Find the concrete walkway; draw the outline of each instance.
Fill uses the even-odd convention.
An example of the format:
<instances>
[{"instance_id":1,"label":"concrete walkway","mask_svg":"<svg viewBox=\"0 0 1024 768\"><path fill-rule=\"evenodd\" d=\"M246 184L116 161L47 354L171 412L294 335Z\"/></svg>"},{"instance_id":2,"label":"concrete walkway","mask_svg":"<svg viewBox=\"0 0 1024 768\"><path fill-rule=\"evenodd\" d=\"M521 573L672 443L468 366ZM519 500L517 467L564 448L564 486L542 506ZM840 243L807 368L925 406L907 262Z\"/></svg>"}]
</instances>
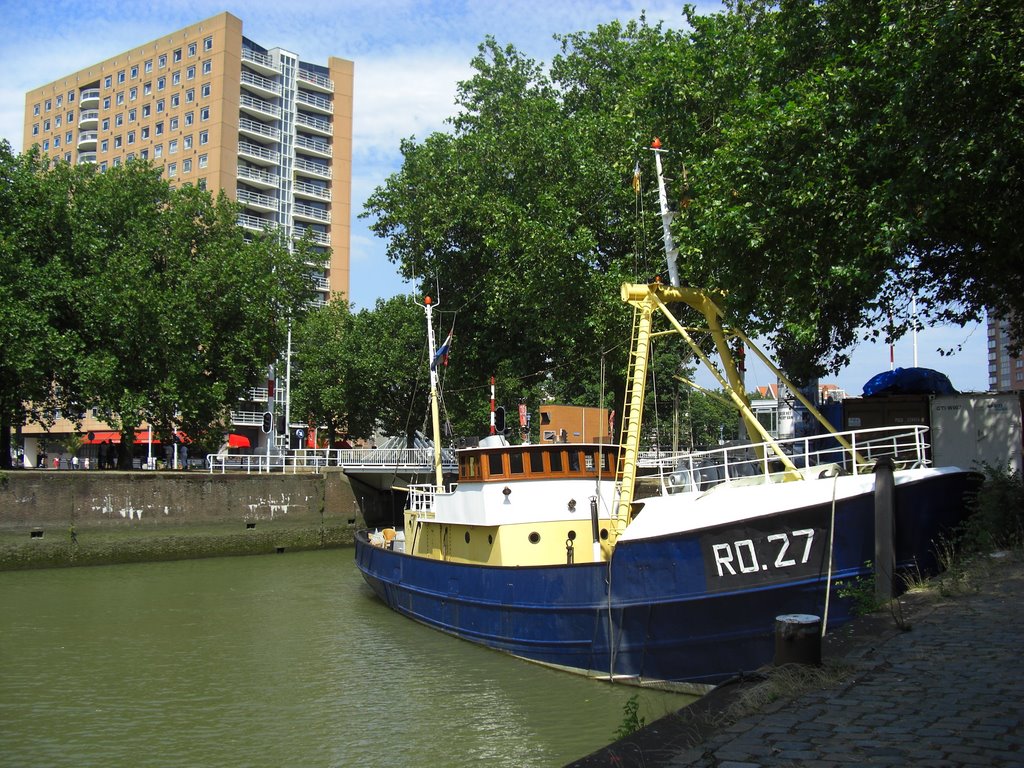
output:
<instances>
[{"instance_id":1,"label":"concrete walkway","mask_svg":"<svg viewBox=\"0 0 1024 768\"><path fill-rule=\"evenodd\" d=\"M659 768L781 768L839 766L924 766L942 768L957 766L1024 766L1024 567L1018 554L993 558L965 584L945 577L947 586L910 594L900 599L902 630L891 615L876 615L857 620L824 645L822 670L804 669L802 678L790 682L790 693L764 705L766 681L721 687L694 705L660 720L628 738L573 764L577 768L604 766ZM785 677L789 667L770 671L767 678ZM804 693L792 692L802 679L806 687Z\"/></svg>"}]
</instances>

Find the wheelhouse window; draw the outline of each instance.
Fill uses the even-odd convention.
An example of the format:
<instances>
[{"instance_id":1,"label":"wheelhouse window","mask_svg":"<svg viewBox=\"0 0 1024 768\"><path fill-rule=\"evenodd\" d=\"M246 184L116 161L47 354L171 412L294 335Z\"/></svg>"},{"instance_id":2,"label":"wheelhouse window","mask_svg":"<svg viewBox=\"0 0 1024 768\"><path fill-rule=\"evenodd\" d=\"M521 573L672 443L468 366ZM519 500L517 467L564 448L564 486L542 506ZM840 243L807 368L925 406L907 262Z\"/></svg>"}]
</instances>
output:
<instances>
[{"instance_id":1,"label":"wheelhouse window","mask_svg":"<svg viewBox=\"0 0 1024 768\"><path fill-rule=\"evenodd\" d=\"M548 451L550 470L553 472L563 472L562 451L557 449Z\"/></svg>"},{"instance_id":2,"label":"wheelhouse window","mask_svg":"<svg viewBox=\"0 0 1024 768\"><path fill-rule=\"evenodd\" d=\"M538 450L533 450L529 452L530 460L530 471L534 474L541 474L544 472L543 453Z\"/></svg>"},{"instance_id":3,"label":"wheelhouse window","mask_svg":"<svg viewBox=\"0 0 1024 768\"><path fill-rule=\"evenodd\" d=\"M488 455L488 474L492 477L503 475L503 466L502 455L499 453L492 453Z\"/></svg>"},{"instance_id":4,"label":"wheelhouse window","mask_svg":"<svg viewBox=\"0 0 1024 768\"><path fill-rule=\"evenodd\" d=\"M524 466L523 455L521 451L517 451L509 453L509 470L511 475L520 475L524 473Z\"/></svg>"}]
</instances>

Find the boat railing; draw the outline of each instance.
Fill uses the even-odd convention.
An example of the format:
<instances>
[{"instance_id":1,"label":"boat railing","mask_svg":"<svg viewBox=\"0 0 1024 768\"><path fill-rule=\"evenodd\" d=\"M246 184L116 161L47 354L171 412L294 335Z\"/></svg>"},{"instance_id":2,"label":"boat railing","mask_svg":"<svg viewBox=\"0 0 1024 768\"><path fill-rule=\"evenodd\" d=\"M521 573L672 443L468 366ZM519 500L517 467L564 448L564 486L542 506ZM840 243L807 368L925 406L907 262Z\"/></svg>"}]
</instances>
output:
<instances>
[{"instance_id":1,"label":"boat railing","mask_svg":"<svg viewBox=\"0 0 1024 768\"><path fill-rule=\"evenodd\" d=\"M930 464L926 425L908 425L899 427L886 427L778 440L776 445L800 472L803 477L814 476L816 468L856 475L872 471L876 463L883 458L891 459L899 469ZM677 457L667 485L670 493L706 490L725 481L759 483L792 478L792 474L784 472L784 465L775 448L768 443L729 446L711 450L691 452Z\"/></svg>"},{"instance_id":2,"label":"boat railing","mask_svg":"<svg viewBox=\"0 0 1024 768\"><path fill-rule=\"evenodd\" d=\"M297 449L284 453L280 452L245 454L211 454L207 456L207 466L211 472L242 471L249 473L276 472L296 472L306 470L317 472L326 467L336 467L356 471L390 470L395 472L419 474L431 470L434 460L432 448L378 448L332 449L321 448L317 449ZM454 473L457 469L454 449L442 449L442 466L445 472Z\"/></svg>"},{"instance_id":3,"label":"boat railing","mask_svg":"<svg viewBox=\"0 0 1024 768\"><path fill-rule=\"evenodd\" d=\"M408 489L407 510L418 513L422 516L427 517L432 516L434 505L434 499L436 491L436 486L432 484L409 484Z\"/></svg>"}]
</instances>

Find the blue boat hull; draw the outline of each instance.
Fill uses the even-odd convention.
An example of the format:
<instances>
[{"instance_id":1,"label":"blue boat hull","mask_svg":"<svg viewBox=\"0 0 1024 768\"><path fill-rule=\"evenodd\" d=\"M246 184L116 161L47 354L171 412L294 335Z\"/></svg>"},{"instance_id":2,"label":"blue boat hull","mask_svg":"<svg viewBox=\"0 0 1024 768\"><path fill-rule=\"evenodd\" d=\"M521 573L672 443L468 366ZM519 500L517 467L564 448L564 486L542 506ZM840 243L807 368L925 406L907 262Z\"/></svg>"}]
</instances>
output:
<instances>
[{"instance_id":1,"label":"blue boat hull","mask_svg":"<svg viewBox=\"0 0 1024 768\"><path fill-rule=\"evenodd\" d=\"M828 543L832 505L815 506L724 525L637 541L619 540L610 563L528 567L491 567L428 560L370 545L365 531L356 536L356 560L365 580L389 607L420 622L465 639L530 660L592 675L714 685L734 675L758 669L773 658L775 617L798 612L824 616L830 629L851 619L851 604L837 595L836 581L869 574L868 563L874 559L874 497L865 493L838 503L835 512L835 538L830 562ZM895 543L897 568L933 569L936 562L933 542L963 520L965 492L976 486L977 476L964 472L896 487ZM825 593L832 589L826 616Z\"/></svg>"}]
</instances>

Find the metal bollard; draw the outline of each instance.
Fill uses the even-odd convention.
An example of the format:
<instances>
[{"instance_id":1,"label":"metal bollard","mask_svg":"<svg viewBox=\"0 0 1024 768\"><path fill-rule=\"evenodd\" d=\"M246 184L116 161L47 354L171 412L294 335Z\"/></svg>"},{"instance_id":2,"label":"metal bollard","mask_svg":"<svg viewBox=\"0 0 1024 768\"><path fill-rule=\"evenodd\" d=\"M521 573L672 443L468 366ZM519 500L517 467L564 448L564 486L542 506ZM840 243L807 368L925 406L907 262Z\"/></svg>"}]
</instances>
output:
<instances>
[{"instance_id":1,"label":"metal bollard","mask_svg":"<svg viewBox=\"0 0 1024 768\"><path fill-rule=\"evenodd\" d=\"M791 663L810 665L821 665L821 617L814 615L800 614L777 615L775 622L775 650L774 665L779 666Z\"/></svg>"}]
</instances>

